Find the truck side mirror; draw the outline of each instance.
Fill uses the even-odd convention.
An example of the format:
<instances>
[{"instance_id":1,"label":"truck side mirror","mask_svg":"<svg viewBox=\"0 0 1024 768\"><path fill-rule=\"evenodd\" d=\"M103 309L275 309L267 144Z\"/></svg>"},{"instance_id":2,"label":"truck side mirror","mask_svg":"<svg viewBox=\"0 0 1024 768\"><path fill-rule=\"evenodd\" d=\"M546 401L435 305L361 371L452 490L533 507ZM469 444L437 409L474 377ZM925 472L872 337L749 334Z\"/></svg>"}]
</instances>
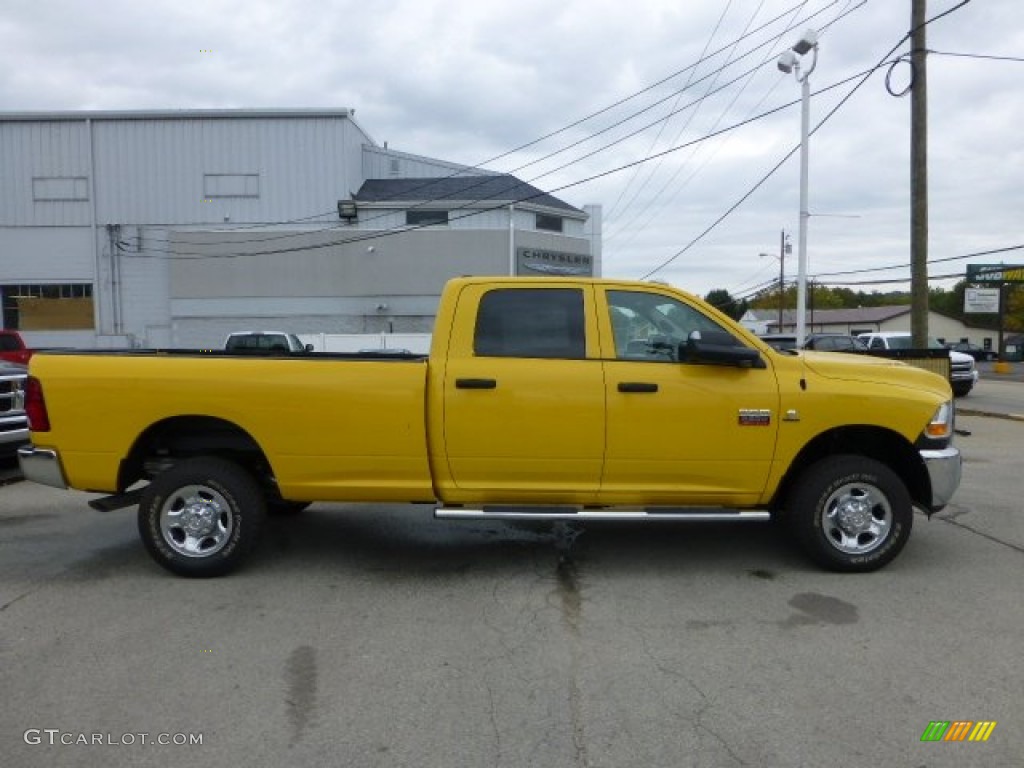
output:
<instances>
[{"instance_id":1,"label":"truck side mirror","mask_svg":"<svg viewBox=\"0 0 1024 768\"><path fill-rule=\"evenodd\" d=\"M679 344L679 360L683 362L703 363L750 368L765 368L766 366L758 350L741 345L731 334L721 331L704 331L696 330L691 332L685 342Z\"/></svg>"}]
</instances>

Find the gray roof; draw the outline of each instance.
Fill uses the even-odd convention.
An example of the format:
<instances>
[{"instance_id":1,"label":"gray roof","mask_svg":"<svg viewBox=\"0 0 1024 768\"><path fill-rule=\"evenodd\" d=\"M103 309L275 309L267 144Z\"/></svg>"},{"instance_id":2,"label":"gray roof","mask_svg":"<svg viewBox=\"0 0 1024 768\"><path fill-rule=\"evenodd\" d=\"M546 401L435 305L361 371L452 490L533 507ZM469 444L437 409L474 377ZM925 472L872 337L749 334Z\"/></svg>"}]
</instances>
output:
<instances>
[{"instance_id":1,"label":"gray roof","mask_svg":"<svg viewBox=\"0 0 1024 768\"><path fill-rule=\"evenodd\" d=\"M834 309L807 309L807 316L809 320L813 310L813 319L816 324L847 324L870 323L876 324L909 313L912 308L908 305ZM751 319L778 323L778 310L766 309L749 310ZM798 315L794 309L784 309L783 314L783 324L795 324Z\"/></svg>"},{"instance_id":2,"label":"gray roof","mask_svg":"<svg viewBox=\"0 0 1024 768\"><path fill-rule=\"evenodd\" d=\"M504 174L415 178L370 179L365 182L355 196L355 200L367 203L400 202L427 202L442 205L457 201L461 203L470 202L495 205L499 204L528 203L582 215L583 211L510 175Z\"/></svg>"},{"instance_id":3,"label":"gray roof","mask_svg":"<svg viewBox=\"0 0 1024 768\"><path fill-rule=\"evenodd\" d=\"M8 112L0 111L0 121L83 121L87 119L96 120L169 120L192 119L237 119L242 118L255 119L278 118L352 118L356 110L344 108L241 108L239 109L163 109L141 110L75 110Z\"/></svg>"}]
</instances>

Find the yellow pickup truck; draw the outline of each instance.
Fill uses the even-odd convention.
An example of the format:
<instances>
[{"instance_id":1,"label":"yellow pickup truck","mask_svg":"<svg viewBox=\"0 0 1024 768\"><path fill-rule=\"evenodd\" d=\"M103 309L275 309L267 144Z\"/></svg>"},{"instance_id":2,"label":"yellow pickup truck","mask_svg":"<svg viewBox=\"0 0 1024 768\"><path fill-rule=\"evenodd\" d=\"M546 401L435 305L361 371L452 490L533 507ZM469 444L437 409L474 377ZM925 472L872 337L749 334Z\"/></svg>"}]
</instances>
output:
<instances>
[{"instance_id":1,"label":"yellow pickup truck","mask_svg":"<svg viewBox=\"0 0 1024 768\"><path fill-rule=\"evenodd\" d=\"M257 357L221 351L146 350L42 353L33 357L25 395L32 443L19 451L21 469L30 481L111 495L89 503L105 511L137 504L140 538L159 565L184 576L215 576L234 570L254 547L267 514L299 510L311 502L433 502L437 518L620 521L781 519L811 559L835 571L870 571L894 559L909 538L915 507L929 514L945 506L960 483L961 457L954 445L954 406L949 384L938 375L887 360L821 352L778 352L695 296L657 284L596 279L491 277L453 279L441 297L429 356L287 353Z\"/></svg>"}]
</instances>

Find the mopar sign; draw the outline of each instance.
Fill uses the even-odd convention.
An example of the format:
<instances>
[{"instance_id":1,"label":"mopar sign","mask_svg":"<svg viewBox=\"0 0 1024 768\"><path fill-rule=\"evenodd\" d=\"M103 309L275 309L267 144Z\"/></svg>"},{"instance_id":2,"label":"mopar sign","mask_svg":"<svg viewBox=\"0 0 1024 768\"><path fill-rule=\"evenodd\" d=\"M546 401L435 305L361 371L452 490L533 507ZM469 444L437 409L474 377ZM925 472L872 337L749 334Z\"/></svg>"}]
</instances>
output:
<instances>
[{"instance_id":1,"label":"mopar sign","mask_svg":"<svg viewBox=\"0 0 1024 768\"><path fill-rule=\"evenodd\" d=\"M1024 282L1024 265L981 265L973 264L966 267L966 279L968 283L1019 283Z\"/></svg>"},{"instance_id":2,"label":"mopar sign","mask_svg":"<svg viewBox=\"0 0 1024 768\"><path fill-rule=\"evenodd\" d=\"M516 252L516 271L517 275L582 276L593 276L593 261L591 255L522 247L517 247Z\"/></svg>"}]
</instances>

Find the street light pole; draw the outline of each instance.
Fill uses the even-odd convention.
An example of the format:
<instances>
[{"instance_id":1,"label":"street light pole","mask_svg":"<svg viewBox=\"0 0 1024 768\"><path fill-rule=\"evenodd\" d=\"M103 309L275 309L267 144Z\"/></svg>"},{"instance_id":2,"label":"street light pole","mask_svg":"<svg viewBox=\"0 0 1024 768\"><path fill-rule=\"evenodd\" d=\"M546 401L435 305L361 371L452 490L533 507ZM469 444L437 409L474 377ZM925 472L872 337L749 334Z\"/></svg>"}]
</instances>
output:
<instances>
[{"instance_id":1,"label":"street light pole","mask_svg":"<svg viewBox=\"0 0 1024 768\"><path fill-rule=\"evenodd\" d=\"M785 294L785 287L784 278L785 270L786 236L784 228L780 235L780 254L779 258L780 262L779 293L779 311L778 318L779 332L782 332L784 314Z\"/></svg>"},{"instance_id":2,"label":"street light pole","mask_svg":"<svg viewBox=\"0 0 1024 768\"><path fill-rule=\"evenodd\" d=\"M818 52L818 36L815 30L809 28L792 48L781 55L778 61L778 68L785 73L793 72L797 80L801 85L801 140L800 163L800 202L798 256L796 341L798 348L802 345L806 336L807 280L807 234L809 214L808 207L809 143L809 112L810 90L809 77L816 65ZM801 74L800 58L809 52L813 53L810 66Z\"/></svg>"}]
</instances>

